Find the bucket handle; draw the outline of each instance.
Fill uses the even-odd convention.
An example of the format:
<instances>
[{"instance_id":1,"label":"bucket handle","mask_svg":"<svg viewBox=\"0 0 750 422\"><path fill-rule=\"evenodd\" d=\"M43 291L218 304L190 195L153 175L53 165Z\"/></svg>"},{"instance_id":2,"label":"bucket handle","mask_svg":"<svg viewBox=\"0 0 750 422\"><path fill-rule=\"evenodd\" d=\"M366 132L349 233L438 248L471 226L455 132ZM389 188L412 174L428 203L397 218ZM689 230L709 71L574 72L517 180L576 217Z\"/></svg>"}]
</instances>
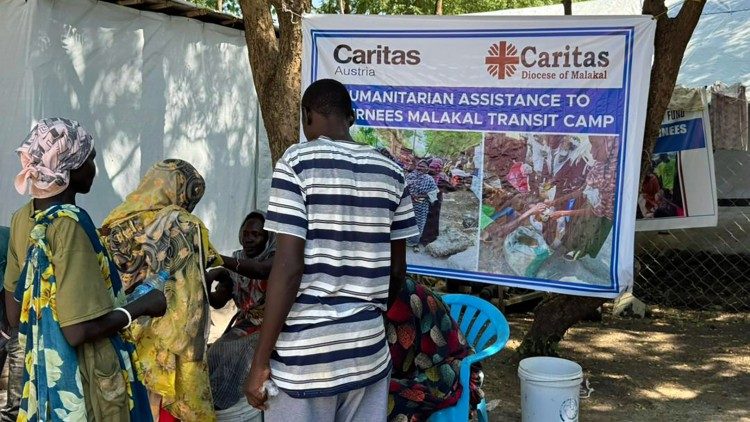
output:
<instances>
[{"instance_id":1,"label":"bucket handle","mask_svg":"<svg viewBox=\"0 0 750 422\"><path fill-rule=\"evenodd\" d=\"M594 389L590 387L589 379L586 377L584 377L581 383L579 390L579 398L584 399L589 398L593 392L595 390Z\"/></svg>"}]
</instances>

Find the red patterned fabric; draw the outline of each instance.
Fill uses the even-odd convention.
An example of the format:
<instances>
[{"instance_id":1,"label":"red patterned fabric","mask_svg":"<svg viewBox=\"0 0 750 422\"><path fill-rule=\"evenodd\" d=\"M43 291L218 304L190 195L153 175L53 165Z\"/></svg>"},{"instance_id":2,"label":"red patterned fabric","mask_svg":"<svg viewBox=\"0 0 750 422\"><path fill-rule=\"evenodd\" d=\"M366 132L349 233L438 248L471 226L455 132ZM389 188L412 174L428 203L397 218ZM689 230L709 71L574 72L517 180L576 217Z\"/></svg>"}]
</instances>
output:
<instances>
[{"instance_id":1,"label":"red patterned fabric","mask_svg":"<svg viewBox=\"0 0 750 422\"><path fill-rule=\"evenodd\" d=\"M458 377L461 360L472 352L458 326L450 316L447 306L428 288L408 279L403 290L386 315L386 331L393 363L393 369L389 392L389 421L424 421L435 411L454 405L461 396L462 390ZM478 403L482 396L479 390L477 372L472 367L472 391L472 404Z\"/></svg>"}]
</instances>

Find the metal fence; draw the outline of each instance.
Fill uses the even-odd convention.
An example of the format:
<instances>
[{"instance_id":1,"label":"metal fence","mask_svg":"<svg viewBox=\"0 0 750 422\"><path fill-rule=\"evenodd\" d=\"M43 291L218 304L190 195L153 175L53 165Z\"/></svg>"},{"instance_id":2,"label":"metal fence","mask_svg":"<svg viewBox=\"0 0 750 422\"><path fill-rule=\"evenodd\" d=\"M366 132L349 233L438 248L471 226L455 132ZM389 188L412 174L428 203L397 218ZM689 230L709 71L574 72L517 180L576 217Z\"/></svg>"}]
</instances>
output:
<instances>
[{"instance_id":1,"label":"metal fence","mask_svg":"<svg viewBox=\"0 0 750 422\"><path fill-rule=\"evenodd\" d=\"M640 267L635 279L634 294L646 303L673 307L706 310L719 310L735 312L750 311L750 199L750 153L720 151L715 155L719 212L719 221L717 227L637 233L635 248L636 260Z\"/></svg>"}]
</instances>

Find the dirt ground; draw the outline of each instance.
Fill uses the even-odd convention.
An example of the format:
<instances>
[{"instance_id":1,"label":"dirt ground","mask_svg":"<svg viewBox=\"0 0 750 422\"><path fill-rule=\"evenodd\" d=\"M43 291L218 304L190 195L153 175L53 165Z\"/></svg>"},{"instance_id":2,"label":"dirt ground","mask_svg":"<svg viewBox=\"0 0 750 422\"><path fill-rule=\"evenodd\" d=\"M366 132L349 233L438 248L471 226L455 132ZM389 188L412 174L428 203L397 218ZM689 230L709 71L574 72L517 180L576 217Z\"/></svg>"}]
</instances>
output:
<instances>
[{"instance_id":1,"label":"dirt ground","mask_svg":"<svg viewBox=\"0 0 750 422\"><path fill-rule=\"evenodd\" d=\"M445 236L445 231L450 228L461 233L471 240L472 246L465 250L444 258L437 258L429 254L425 247L421 248L420 252L415 252L409 248L407 252L407 260L410 264L415 265L438 267L448 267L463 270L475 271L477 267L478 255L478 246L476 241L479 210L479 199L469 190L459 190L444 193L440 217L440 228L441 236ZM465 227L463 223L465 219L473 220L471 226ZM439 238L436 242L441 242Z\"/></svg>"},{"instance_id":2,"label":"dirt ground","mask_svg":"<svg viewBox=\"0 0 750 422\"><path fill-rule=\"evenodd\" d=\"M580 363L594 390L590 398L581 400L580 421L750 421L750 315L710 312L690 312L667 309L654 309L648 319L621 319L605 315L602 323L585 323L571 329L559 347L560 356ZM491 421L520 421L520 389L514 352L531 323L532 315L509 315L511 338L505 350L485 362L485 389Z\"/></svg>"},{"instance_id":3,"label":"dirt ground","mask_svg":"<svg viewBox=\"0 0 750 422\"><path fill-rule=\"evenodd\" d=\"M580 421L750 421L750 314L707 313L678 311L670 309L655 309L650 318L639 320L613 318L606 314L602 323L584 323L572 329L560 346L559 355L580 363L594 390L590 398L581 400ZM513 351L530 325L533 316L513 314L508 317L511 327L511 338L506 349L484 363L486 397L492 421L520 421L520 396ZM214 323L213 338L222 331L232 313L231 308L213 314ZM0 403L5 401L5 383L1 382Z\"/></svg>"}]
</instances>

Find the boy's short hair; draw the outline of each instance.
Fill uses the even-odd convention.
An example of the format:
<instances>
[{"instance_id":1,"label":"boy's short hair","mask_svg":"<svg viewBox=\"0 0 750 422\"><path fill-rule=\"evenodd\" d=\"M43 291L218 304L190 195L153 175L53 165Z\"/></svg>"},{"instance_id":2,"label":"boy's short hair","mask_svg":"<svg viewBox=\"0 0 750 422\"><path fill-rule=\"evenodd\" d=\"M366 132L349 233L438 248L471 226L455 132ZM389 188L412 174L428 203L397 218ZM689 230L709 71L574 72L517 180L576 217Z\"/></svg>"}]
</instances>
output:
<instances>
[{"instance_id":1,"label":"boy's short hair","mask_svg":"<svg viewBox=\"0 0 750 422\"><path fill-rule=\"evenodd\" d=\"M353 107L351 98L345 86L341 83L333 79L322 79L312 83L305 91L301 103L304 108L327 116L334 115L341 117L348 118L353 116Z\"/></svg>"}]
</instances>

